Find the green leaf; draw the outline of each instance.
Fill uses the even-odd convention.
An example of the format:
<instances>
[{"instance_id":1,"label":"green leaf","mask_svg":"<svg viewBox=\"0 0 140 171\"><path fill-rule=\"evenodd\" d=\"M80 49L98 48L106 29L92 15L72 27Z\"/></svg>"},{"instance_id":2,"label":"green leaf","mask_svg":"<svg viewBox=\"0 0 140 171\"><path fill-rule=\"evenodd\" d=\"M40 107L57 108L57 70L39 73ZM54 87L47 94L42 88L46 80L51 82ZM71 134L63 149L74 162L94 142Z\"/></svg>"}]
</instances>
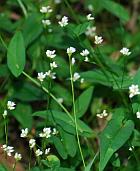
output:
<instances>
[{"instance_id":1,"label":"green leaf","mask_svg":"<svg viewBox=\"0 0 140 171\"><path fill-rule=\"evenodd\" d=\"M93 87L90 87L82 93L75 102L76 116L78 117L82 117L85 113L87 110L91 100L93 91Z\"/></svg>"},{"instance_id":2,"label":"green leaf","mask_svg":"<svg viewBox=\"0 0 140 171\"><path fill-rule=\"evenodd\" d=\"M17 104L16 108L13 112L12 110L12 113L17 120L19 121L22 126L22 127L27 128L29 128L29 130L32 126L32 114L31 116L32 111L30 105L20 104L21 103Z\"/></svg>"},{"instance_id":3,"label":"green leaf","mask_svg":"<svg viewBox=\"0 0 140 171\"><path fill-rule=\"evenodd\" d=\"M24 69L25 63L25 50L23 37L21 33L22 32L16 32L16 33L10 42L8 49L7 56L7 63L10 70L15 77L17 77L21 74Z\"/></svg>"},{"instance_id":4,"label":"green leaf","mask_svg":"<svg viewBox=\"0 0 140 171\"><path fill-rule=\"evenodd\" d=\"M44 165L45 165L53 169L54 171L54 169L58 169L60 166L60 161L57 156L53 155L49 155L48 157L47 155L47 160L44 160L42 161Z\"/></svg>"},{"instance_id":5,"label":"green leaf","mask_svg":"<svg viewBox=\"0 0 140 171\"><path fill-rule=\"evenodd\" d=\"M25 42L25 45L26 47L30 45L34 40L38 38L41 33L42 33L43 29L41 22L41 16L36 13L34 13L28 17L25 21L24 26L23 24L22 30Z\"/></svg>"},{"instance_id":6,"label":"green leaf","mask_svg":"<svg viewBox=\"0 0 140 171\"><path fill-rule=\"evenodd\" d=\"M108 11L116 16L123 22L127 22L128 21L130 17L128 11L121 5L113 1L109 0L102 0L102 6Z\"/></svg>"},{"instance_id":7,"label":"green leaf","mask_svg":"<svg viewBox=\"0 0 140 171\"><path fill-rule=\"evenodd\" d=\"M84 33L85 33L85 32L87 28L90 24L91 23L87 22L83 24L80 24L73 29L74 33L78 36L79 36Z\"/></svg>"},{"instance_id":8,"label":"green leaf","mask_svg":"<svg viewBox=\"0 0 140 171\"><path fill-rule=\"evenodd\" d=\"M63 159L67 159L67 153L65 148L64 147L63 141L62 143L61 140L57 137L53 137L53 141L54 145L57 150L57 151L59 154Z\"/></svg>"},{"instance_id":9,"label":"green leaf","mask_svg":"<svg viewBox=\"0 0 140 171\"><path fill-rule=\"evenodd\" d=\"M133 84L135 84L139 85L140 88L140 68L139 68L133 79Z\"/></svg>"},{"instance_id":10,"label":"green leaf","mask_svg":"<svg viewBox=\"0 0 140 171\"><path fill-rule=\"evenodd\" d=\"M113 115L113 119L109 122L107 126L103 131L100 136L100 156L99 171L103 171L106 165L113 154L115 152L127 141L132 133L132 132L134 128L134 123L130 120L124 121L124 114L122 110L120 109L118 109Z\"/></svg>"}]
</instances>

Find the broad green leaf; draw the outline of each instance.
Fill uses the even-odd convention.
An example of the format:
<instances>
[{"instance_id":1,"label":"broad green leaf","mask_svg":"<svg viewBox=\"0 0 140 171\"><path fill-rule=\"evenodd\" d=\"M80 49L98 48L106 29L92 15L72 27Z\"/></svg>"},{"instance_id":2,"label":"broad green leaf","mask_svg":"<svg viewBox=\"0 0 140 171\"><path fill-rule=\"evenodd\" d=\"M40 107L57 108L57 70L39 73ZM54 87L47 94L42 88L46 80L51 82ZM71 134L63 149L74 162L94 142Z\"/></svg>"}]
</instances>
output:
<instances>
[{"instance_id":1,"label":"broad green leaf","mask_svg":"<svg viewBox=\"0 0 140 171\"><path fill-rule=\"evenodd\" d=\"M13 111L12 112L15 118L19 121L22 126L22 127L27 128L29 128L29 130L32 126L32 114L31 116L32 111L30 106L28 105L22 104L18 103L20 104L17 104L16 109Z\"/></svg>"},{"instance_id":2,"label":"broad green leaf","mask_svg":"<svg viewBox=\"0 0 140 171\"><path fill-rule=\"evenodd\" d=\"M118 17L121 21L126 22L128 21L130 17L128 12L123 6L118 3L115 2L111 0L102 0L102 6L108 11Z\"/></svg>"},{"instance_id":3,"label":"broad green leaf","mask_svg":"<svg viewBox=\"0 0 140 171\"><path fill-rule=\"evenodd\" d=\"M77 147L77 143L76 139L74 135L68 133L62 129L59 129L59 131L63 140L64 145L68 154L72 157L74 157L76 155Z\"/></svg>"},{"instance_id":4,"label":"broad green leaf","mask_svg":"<svg viewBox=\"0 0 140 171\"><path fill-rule=\"evenodd\" d=\"M48 120L52 120L52 115L54 120L55 118L55 122L59 125L61 125L61 126L64 130L69 132L70 133L75 134L75 126L74 121L71 120L69 116L65 113L61 111L49 110L45 111L40 111L33 113L32 117L33 116L36 116L48 119ZM82 121L79 119L77 119L77 122L79 133L81 136L88 136L88 137L93 135L93 133L92 129L90 129L88 125L87 125Z\"/></svg>"},{"instance_id":5,"label":"broad green leaf","mask_svg":"<svg viewBox=\"0 0 140 171\"><path fill-rule=\"evenodd\" d=\"M57 169L60 167L60 161L57 156L53 155L49 155L48 157L47 155L47 160L43 160L43 164L44 164L50 168L52 168L52 170Z\"/></svg>"},{"instance_id":6,"label":"broad green leaf","mask_svg":"<svg viewBox=\"0 0 140 171\"><path fill-rule=\"evenodd\" d=\"M85 32L87 28L90 24L91 23L87 22L83 24L80 24L73 29L74 33L78 36L79 36L84 33L85 33Z\"/></svg>"},{"instance_id":7,"label":"broad green leaf","mask_svg":"<svg viewBox=\"0 0 140 171\"><path fill-rule=\"evenodd\" d=\"M134 128L134 123L130 120L124 121L124 114L122 110L120 109L118 109L113 115L113 119L109 122L107 126L103 131L100 136L100 156L99 171L103 171L106 165L113 154L115 152L127 141L132 133L132 132Z\"/></svg>"},{"instance_id":8,"label":"broad green leaf","mask_svg":"<svg viewBox=\"0 0 140 171\"><path fill-rule=\"evenodd\" d=\"M21 74L24 69L25 63L25 49L23 37L21 33L22 32L16 32L14 36L10 42L9 47L8 45L7 59L7 63L10 70L15 77L17 77Z\"/></svg>"},{"instance_id":9,"label":"broad green leaf","mask_svg":"<svg viewBox=\"0 0 140 171\"><path fill-rule=\"evenodd\" d=\"M4 166L0 164L0 171L8 171Z\"/></svg>"},{"instance_id":10,"label":"broad green leaf","mask_svg":"<svg viewBox=\"0 0 140 171\"><path fill-rule=\"evenodd\" d=\"M63 159L67 159L67 153L65 148L64 147L63 141L62 143L61 140L57 137L53 137L53 142L55 147L59 154Z\"/></svg>"},{"instance_id":11,"label":"broad green leaf","mask_svg":"<svg viewBox=\"0 0 140 171\"><path fill-rule=\"evenodd\" d=\"M34 40L38 38L41 33L42 33L43 29L41 22L41 16L35 13L31 15L25 20L24 26L23 24L22 30L25 42L25 45L26 47L30 45Z\"/></svg>"},{"instance_id":12,"label":"broad green leaf","mask_svg":"<svg viewBox=\"0 0 140 171\"><path fill-rule=\"evenodd\" d=\"M85 171L91 171L92 166L95 160L99 153L100 152L97 152L94 157L87 166L86 165Z\"/></svg>"},{"instance_id":13,"label":"broad green leaf","mask_svg":"<svg viewBox=\"0 0 140 171\"><path fill-rule=\"evenodd\" d=\"M85 79L85 81L87 81L94 84L95 86L95 84L99 84L111 87L112 86L111 82L109 82L105 75L99 70L94 70L92 71L88 71L80 73L81 77Z\"/></svg>"},{"instance_id":14,"label":"broad green leaf","mask_svg":"<svg viewBox=\"0 0 140 171\"><path fill-rule=\"evenodd\" d=\"M93 87L90 87L82 93L75 102L76 116L78 117L82 117L84 115L88 108L91 100L93 91Z\"/></svg>"}]
</instances>

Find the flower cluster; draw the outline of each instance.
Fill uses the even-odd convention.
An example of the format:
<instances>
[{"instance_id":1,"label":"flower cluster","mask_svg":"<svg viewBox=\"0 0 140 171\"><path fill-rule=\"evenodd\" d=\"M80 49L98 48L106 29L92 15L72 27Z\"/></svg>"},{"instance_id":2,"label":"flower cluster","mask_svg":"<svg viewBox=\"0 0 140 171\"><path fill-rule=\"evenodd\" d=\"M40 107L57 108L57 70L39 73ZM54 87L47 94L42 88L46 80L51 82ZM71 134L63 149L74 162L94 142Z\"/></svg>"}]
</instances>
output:
<instances>
[{"instance_id":1,"label":"flower cluster","mask_svg":"<svg viewBox=\"0 0 140 171\"><path fill-rule=\"evenodd\" d=\"M132 84L129 88L129 97L131 98L135 96L135 95L139 95L140 93L140 91L138 85L136 85Z\"/></svg>"},{"instance_id":2,"label":"flower cluster","mask_svg":"<svg viewBox=\"0 0 140 171\"><path fill-rule=\"evenodd\" d=\"M58 22L58 24L62 27L66 27L64 26L68 25L68 17L64 16L63 16L61 20L61 21Z\"/></svg>"},{"instance_id":3,"label":"flower cluster","mask_svg":"<svg viewBox=\"0 0 140 171\"><path fill-rule=\"evenodd\" d=\"M8 146L5 144L1 147L3 150L7 155L7 156L11 157L13 152L14 152L14 147L10 146ZM20 154L16 152L14 156L15 160L18 161L22 159L22 158L21 154Z\"/></svg>"},{"instance_id":4,"label":"flower cluster","mask_svg":"<svg viewBox=\"0 0 140 171\"><path fill-rule=\"evenodd\" d=\"M95 115L99 118L103 118L108 116L108 114L106 110L103 110L103 112L99 114Z\"/></svg>"}]
</instances>

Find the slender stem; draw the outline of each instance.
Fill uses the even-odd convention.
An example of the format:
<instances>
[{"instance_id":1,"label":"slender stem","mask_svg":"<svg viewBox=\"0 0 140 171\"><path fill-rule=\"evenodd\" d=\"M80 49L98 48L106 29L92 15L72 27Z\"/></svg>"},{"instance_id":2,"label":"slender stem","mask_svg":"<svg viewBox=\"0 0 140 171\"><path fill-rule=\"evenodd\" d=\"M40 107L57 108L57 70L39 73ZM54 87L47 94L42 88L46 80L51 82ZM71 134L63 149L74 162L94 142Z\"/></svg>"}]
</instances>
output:
<instances>
[{"instance_id":1,"label":"slender stem","mask_svg":"<svg viewBox=\"0 0 140 171\"><path fill-rule=\"evenodd\" d=\"M121 89L123 85L125 70L126 62L126 57L124 55L124 63L122 76L121 85Z\"/></svg>"},{"instance_id":2,"label":"slender stem","mask_svg":"<svg viewBox=\"0 0 140 171\"><path fill-rule=\"evenodd\" d=\"M84 168L85 168L85 163L82 150L80 143L79 135L78 132L77 119L76 115L75 102L74 86L73 83L73 76L72 65L71 60L71 56L69 53L68 57L69 55L69 64L70 68L69 66L70 71L70 75L71 85L72 96L73 108L73 112L75 125L76 133L77 140L78 142L77 141L79 149L81 156Z\"/></svg>"},{"instance_id":3,"label":"slender stem","mask_svg":"<svg viewBox=\"0 0 140 171\"><path fill-rule=\"evenodd\" d=\"M16 167L16 160L13 166L13 171L15 171Z\"/></svg>"},{"instance_id":4,"label":"slender stem","mask_svg":"<svg viewBox=\"0 0 140 171\"><path fill-rule=\"evenodd\" d=\"M32 150L30 148L29 160L28 170L30 171L31 167L31 162Z\"/></svg>"},{"instance_id":5,"label":"slender stem","mask_svg":"<svg viewBox=\"0 0 140 171\"><path fill-rule=\"evenodd\" d=\"M7 122L5 118L4 131L5 129L5 140L6 146L8 144L8 140L7 127Z\"/></svg>"},{"instance_id":6,"label":"slender stem","mask_svg":"<svg viewBox=\"0 0 140 171\"><path fill-rule=\"evenodd\" d=\"M17 1L19 4L22 10L25 17L27 18L28 16L27 11L22 1L23 0L17 0Z\"/></svg>"},{"instance_id":7,"label":"slender stem","mask_svg":"<svg viewBox=\"0 0 140 171\"><path fill-rule=\"evenodd\" d=\"M28 74L23 71L22 74L23 72L23 76L24 75L31 81L39 87L43 89L42 90L48 94L55 100L58 105L59 103L59 105L65 112L74 123L74 120L70 113L69 112L63 105L64 104L60 103L59 102L55 96L50 92L49 93L48 89L43 86L41 86L39 82L38 82L34 79L28 75Z\"/></svg>"}]
</instances>

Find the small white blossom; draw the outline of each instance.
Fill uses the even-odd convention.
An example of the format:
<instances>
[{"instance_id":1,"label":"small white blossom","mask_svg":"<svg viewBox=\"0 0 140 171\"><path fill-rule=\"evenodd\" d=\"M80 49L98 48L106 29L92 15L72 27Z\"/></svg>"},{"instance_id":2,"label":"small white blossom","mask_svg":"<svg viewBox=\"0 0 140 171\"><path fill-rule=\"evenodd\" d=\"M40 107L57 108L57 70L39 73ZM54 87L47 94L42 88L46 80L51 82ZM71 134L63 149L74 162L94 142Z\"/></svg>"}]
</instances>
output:
<instances>
[{"instance_id":1,"label":"small white blossom","mask_svg":"<svg viewBox=\"0 0 140 171\"><path fill-rule=\"evenodd\" d=\"M63 16L61 20L61 21L58 22L61 27L66 27L64 26L68 25L68 17L64 16Z\"/></svg>"},{"instance_id":2,"label":"small white blossom","mask_svg":"<svg viewBox=\"0 0 140 171\"><path fill-rule=\"evenodd\" d=\"M97 44L101 44L103 42L103 38L100 36L95 36L95 40L94 43Z\"/></svg>"},{"instance_id":3,"label":"small white blossom","mask_svg":"<svg viewBox=\"0 0 140 171\"><path fill-rule=\"evenodd\" d=\"M61 3L61 0L55 0L53 1L57 4Z\"/></svg>"},{"instance_id":4,"label":"small white blossom","mask_svg":"<svg viewBox=\"0 0 140 171\"><path fill-rule=\"evenodd\" d=\"M129 97L131 98L136 95L139 95L140 93L138 85L136 85L132 84L129 88Z\"/></svg>"},{"instance_id":5,"label":"small white blossom","mask_svg":"<svg viewBox=\"0 0 140 171\"><path fill-rule=\"evenodd\" d=\"M46 53L47 57L50 58L54 58L56 56L55 51L55 50L50 51L52 50L47 50Z\"/></svg>"},{"instance_id":6,"label":"small white blossom","mask_svg":"<svg viewBox=\"0 0 140 171\"><path fill-rule=\"evenodd\" d=\"M24 128L26 129L22 129L21 132L20 137L24 138L27 137L28 133L28 128Z\"/></svg>"},{"instance_id":7,"label":"small white blossom","mask_svg":"<svg viewBox=\"0 0 140 171\"><path fill-rule=\"evenodd\" d=\"M139 110L136 114L137 118L140 119L140 113Z\"/></svg>"},{"instance_id":8,"label":"small white blossom","mask_svg":"<svg viewBox=\"0 0 140 171\"><path fill-rule=\"evenodd\" d=\"M95 115L100 118L103 118L108 116L108 112L107 114L106 110L102 110L104 111L100 114Z\"/></svg>"},{"instance_id":9,"label":"small white blossom","mask_svg":"<svg viewBox=\"0 0 140 171\"><path fill-rule=\"evenodd\" d=\"M129 146L129 151L133 151L134 147L135 146L131 146L130 148Z\"/></svg>"},{"instance_id":10,"label":"small white blossom","mask_svg":"<svg viewBox=\"0 0 140 171\"><path fill-rule=\"evenodd\" d=\"M43 13L51 13L52 11L51 7L50 6L44 7L45 6L41 7L40 12Z\"/></svg>"},{"instance_id":11,"label":"small white blossom","mask_svg":"<svg viewBox=\"0 0 140 171\"><path fill-rule=\"evenodd\" d=\"M8 110L4 110L3 114L2 115L4 119L6 117L8 112L6 111Z\"/></svg>"},{"instance_id":12,"label":"small white blossom","mask_svg":"<svg viewBox=\"0 0 140 171\"><path fill-rule=\"evenodd\" d=\"M34 139L30 139L29 142L29 147L32 149L36 144L36 140Z\"/></svg>"},{"instance_id":13,"label":"small white blossom","mask_svg":"<svg viewBox=\"0 0 140 171\"><path fill-rule=\"evenodd\" d=\"M18 161L22 159L22 158L21 154L17 153L15 153L14 157L16 161Z\"/></svg>"},{"instance_id":14,"label":"small white blossom","mask_svg":"<svg viewBox=\"0 0 140 171\"><path fill-rule=\"evenodd\" d=\"M128 48L124 47L120 50L120 54L121 53L124 55L129 56L131 53Z\"/></svg>"},{"instance_id":15,"label":"small white blossom","mask_svg":"<svg viewBox=\"0 0 140 171\"><path fill-rule=\"evenodd\" d=\"M87 17L88 22L89 21L94 20L94 17L90 16L93 14L88 14Z\"/></svg>"},{"instance_id":16,"label":"small white blossom","mask_svg":"<svg viewBox=\"0 0 140 171\"><path fill-rule=\"evenodd\" d=\"M75 58L72 58L71 62L73 66L75 63Z\"/></svg>"},{"instance_id":17,"label":"small white blossom","mask_svg":"<svg viewBox=\"0 0 140 171\"><path fill-rule=\"evenodd\" d=\"M50 151L50 148L47 148L45 151L45 155L48 155Z\"/></svg>"},{"instance_id":18,"label":"small white blossom","mask_svg":"<svg viewBox=\"0 0 140 171\"><path fill-rule=\"evenodd\" d=\"M80 74L76 72L75 72L73 76L73 80L74 82L78 80L80 78Z\"/></svg>"},{"instance_id":19,"label":"small white blossom","mask_svg":"<svg viewBox=\"0 0 140 171\"><path fill-rule=\"evenodd\" d=\"M62 104L64 100L63 98L57 98L57 101Z\"/></svg>"},{"instance_id":20,"label":"small white blossom","mask_svg":"<svg viewBox=\"0 0 140 171\"><path fill-rule=\"evenodd\" d=\"M39 73L38 74L37 79L41 82L43 82L46 76L47 75L42 72L41 72Z\"/></svg>"},{"instance_id":21,"label":"small white blossom","mask_svg":"<svg viewBox=\"0 0 140 171\"><path fill-rule=\"evenodd\" d=\"M15 105L17 104L13 103L15 102L9 101L7 103L7 108L10 110L14 110L15 109Z\"/></svg>"},{"instance_id":22,"label":"small white blossom","mask_svg":"<svg viewBox=\"0 0 140 171\"><path fill-rule=\"evenodd\" d=\"M42 23L44 26L49 25L51 24L50 20L42 20Z\"/></svg>"},{"instance_id":23,"label":"small white blossom","mask_svg":"<svg viewBox=\"0 0 140 171\"><path fill-rule=\"evenodd\" d=\"M11 156L13 154L10 154L14 152L14 147L8 146L6 144L1 147L5 152L6 152L8 156Z\"/></svg>"},{"instance_id":24,"label":"small white blossom","mask_svg":"<svg viewBox=\"0 0 140 171\"><path fill-rule=\"evenodd\" d=\"M35 154L37 157L42 155L44 153L39 149L38 148L35 152Z\"/></svg>"},{"instance_id":25,"label":"small white blossom","mask_svg":"<svg viewBox=\"0 0 140 171\"><path fill-rule=\"evenodd\" d=\"M56 79L56 75L55 77L56 73L51 71L52 70L50 70L45 73L45 74L52 79Z\"/></svg>"},{"instance_id":26,"label":"small white blossom","mask_svg":"<svg viewBox=\"0 0 140 171\"><path fill-rule=\"evenodd\" d=\"M58 66L55 61L51 63L50 64L51 69L57 68Z\"/></svg>"},{"instance_id":27,"label":"small white blossom","mask_svg":"<svg viewBox=\"0 0 140 171\"><path fill-rule=\"evenodd\" d=\"M88 10L91 11L93 11L93 5L91 4L88 5Z\"/></svg>"},{"instance_id":28,"label":"small white blossom","mask_svg":"<svg viewBox=\"0 0 140 171\"><path fill-rule=\"evenodd\" d=\"M88 26L85 32L86 35L92 37L96 36L95 35L96 27L92 27Z\"/></svg>"},{"instance_id":29,"label":"small white blossom","mask_svg":"<svg viewBox=\"0 0 140 171\"><path fill-rule=\"evenodd\" d=\"M57 132L56 128L53 128L52 134L54 135L58 134L58 130Z\"/></svg>"},{"instance_id":30,"label":"small white blossom","mask_svg":"<svg viewBox=\"0 0 140 171\"><path fill-rule=\"evenodd\" d=\"M50 27L48 30L49 34L50 33L53 31Z\"/></svg>"},{"instance_id":31,"label":"small white blossom","mask_svg":"<svg viewBox=\"0 0 140 171\"><path fill-rule=\"evenodd\" d=\"M84 83L84 78L81 78L80 82L81 84Z\"/></svg>"},{"instance_id":32,"label":"small white blossom","mask_svg":"<svg viewBox=\"0 0 140 171\"><path fill-rule=\"evenodd\" d=\"M89 62L89 58L87 57L85 57L84 61L87 62Z\"/></svg>"},{"instance_id":33,"label":"small white blossom","mask_svg":"<svg viewBox=\"0 0 140 171\"><path fill-rule=\"evenodd\" d=\"M51 128L44 128L42 133L39 134L40 137L44 137L47 138L51 137Z\"/></svg>"},{"instance_id":34,"label":"small white blossom","mask_svg":"<svg viewBox=\"0 0 140 171\"><path fill-rule=\"evenodd\" d=\"M67 53L68 55L72 55L72 53L76 52L76 49L74 47L70 47L68 48L67 49Z\"/></svg>"},{"instance_id":35,"label":"small white blossom","mask_svg":"<svg viewBox=\"0 0 140 171\"><path fill-rule=\"evenodd\" d=\"M84 57L87 57L89 55L89 51L87 49L83 50L80 54Z\"/></svg>"}]
</instances>

